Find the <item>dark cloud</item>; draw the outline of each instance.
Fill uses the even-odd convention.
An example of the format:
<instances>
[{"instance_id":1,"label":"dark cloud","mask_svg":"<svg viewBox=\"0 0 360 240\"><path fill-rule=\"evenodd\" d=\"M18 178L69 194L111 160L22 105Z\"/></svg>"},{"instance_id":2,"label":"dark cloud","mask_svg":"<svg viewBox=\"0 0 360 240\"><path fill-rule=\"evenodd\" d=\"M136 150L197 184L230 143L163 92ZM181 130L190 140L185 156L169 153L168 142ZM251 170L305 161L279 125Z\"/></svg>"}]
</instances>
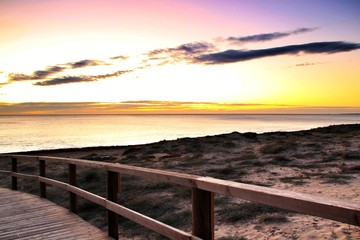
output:
<instances>
[{"instance_id":1,"label":"dark cloud","mask_svg":"<svg viewBox=\"0 0 360 240\"><path fill-rule=\"evenodd\" d=\"M83 60L79 61L65 64L67 65L73 69L87 67L91 66L108 65L108 64L102 61L98 60Z\"/></svg>"},{"instance_id":2,"label":"dark cloud","mask_svg":"<svg viewBox=\"0 0 360 240\"><path fill-rule=\"evenodd\" d=\"M236 43L241 44L249 42L258 42L269 41L280 38L286 37L292 35L310 32L318 28L299 28L297 29L292 31L284 32L277 32L260 34L247 36L241 37L230 37L226 39L232 43Z\"/></svg>"},{"instance_id":3,"label":"dark cloud","mask_svg":"<svg viewBox=\"0 0 360 240\"><path fill-rule=\"evenodd\" d=\"M87 76L83 75L77 76L64 76L43 81L35 83L34 85L41 86L51 86L65 84L75 83L84 82L88 82L97 81L103 79L119 76L126 73L131 72L131 70L125 70L121 71L117 71L113 73L100 75L93 75Z\"/></svg>"},{"instance_id":4,"label":"dark cloud","mask_svg":"<svg viewBox=\"0 0 360 240\"><path fill-rule=\"evenodd\" d=\"M316 42L312 43L297 45L291 45L273 48L264 49L256 50L229 50L221 52L215 53L205 54L194 58L194 63L219 64L230 63L242 61L246 61L261 58L273 56L284 55L289 54L293 55L302 53L313 54L323 53L330 54L334 53L352 51L360 48L360 44L356 43L342 42Z\"/></svg>"},{"instance_id":5,"label":"dark cloud","mask_svg":"<svg viewBox=\"0 0 360 240\"><path fill-rule=\"evenodd\" d=\"M193 53L201 53L206 52L213 48L213 45L205 42L195 42L193 43L189 43L181 45L175 48L169 48L168 50L171 52L183 52L192 54Z\"/></svg>"},{"instance_id":6,"label":"dark cloud","mask_svg":"<svg viewBox=\"0 0 360 240\"><path fill-rule=\"evenodd\" d=\"M23 74L17 73L10 73L9 75L8 73L8 78L9 82L14 81L32 80L32 76L30 75Z\"/></svg>"},{"instance_id":7,"label":"dark cloud","mask_svg":"<svg viewBox=\"0 0 360 240\"><path fill-rule=\"evenodd\" d=\"M68 69L74 69L92 66L105 65L109 65L103 61L97 60L83 60L75 62L69 63L52 66L47 67L45 70L38 70L29 75L20 73L12 73L8 74L8 82L1 85L9 84L15 81L41 80L45 80L40 82L35 83L34 85L43 86L62 84L69 83L81 82L94 81L98 79L106 78L118 75L121 71L115 73L95 76L65 76L49 79L52 76L58 73L60 73Z\"/></svg>"},{"instance_id":8,"label":"dark cloud","mask_svg":"<svg viewBox=\"0 0 360 240\"><path fill-rule=\"evenodd\" d=\"M17 73L11 73L8 75L8 79L10 82L13 81L35 80L45 79L50 76L55 75L53 74L59 73L65 70L66 69L65 67L57 66L49 66L51 67L47 67L46 70L39 70L34 72L30 75L23 74Z\"/></svg>"},{"instance_id":9,"label":"dark cloud","mask_svg":"<svg viewBox=\"0 0 360 240\"><path fill-rule=\"evenodd\" d=\"M99 75L93 76L93 77L97 79L104 79L118 76L122 75L126 73L132 72L132 70L120 70L122 71L118 71L108 74Z\"/></svg>"},{"instance_id":10,"label":"dark cloud","mask_svg":"<svg viewBox=\"0 0 360 240\"><path fill-rule=\"evenodd\" d=\"M90 76L65 76L61 77L55 78L49 80L38 82L33 85L42 86L48 86L64 84L73 83L83 82L87 82L94 81L94 79Z\"/></svg>"},{"instance_id":11,"label":"dark cloud","mask_svg":"<svg viewBox=\"0 0 360 240\"><path fill-rule=\"evenodd\" d=\"M173 48L156 49L144 54L149 58L144 61L149 67L153 64L148 64L149 61L156 62L153 65L160 66L167 64L172 64L184 61L192 61L192 58L201 54L207 53L214 50L215 48L212 44L205 42L195 42L183 44Z\"/></svg>"},{"instance_id":12,"label":"dark cloud","mask_svg":"<svg viewBox=\"0 0 360 240\"><path fill-rule=\"evenodd\" d=\"M64 71L66 68L58 66L54 66L46 68L46 70L35 71L33 74L34 79L43 79L60 72Z\"/></svg>"},{"instance_id":13,"label":"dark cloud","mask_svg":"<svg viewBox=\"0 0 360 240\"><path fill-rule=\"evenodd\" d=\"M52 76L65 70L69 68L73 69L86 67L91 66L106 65L106 63L102 61L98 60L83 60L79 61L65 64L61 64L47 67L45 70L39 70L35 71L30 75L18 73L10 73L8 76L9 83L13 81L35 80L45 80Z\"/></svg>"},{"instance_id":14,"label":"dark cloud","mask_svg":"<svg viewBox=\"0 0 360 240\"><path fill-rule=\"evenodd\" d=\"M198 53L208 52L211 49L213 49L213 45L209 43L205 42L196 42L192 43L189 43L183 44L177 47L173 48L156 49L151 51L146 54L151 57L157 56L163 54L167 54L172 55L172 53L185 53L189 54Z\"/></svg>"}]
</instances>

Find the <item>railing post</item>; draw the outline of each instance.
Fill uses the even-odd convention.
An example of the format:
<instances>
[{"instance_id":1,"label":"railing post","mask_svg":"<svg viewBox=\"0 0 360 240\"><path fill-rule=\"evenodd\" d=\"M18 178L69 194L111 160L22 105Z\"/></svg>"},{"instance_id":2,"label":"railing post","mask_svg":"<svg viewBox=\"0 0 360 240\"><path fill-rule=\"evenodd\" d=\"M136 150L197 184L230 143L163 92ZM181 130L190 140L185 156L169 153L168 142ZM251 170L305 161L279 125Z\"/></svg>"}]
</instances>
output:
<instances>
[{"instance_id":1,"label":"railing post","mask_svg":"<svg viewBox=\"0 0 360 240\"><path fill-rule=\"evenodd\" d=\"M17 172L17 158L12 158L11 167L11 171L13 172ZM17 190L17 177L13 176L12 177L12 190Z\"/></svg>"},{"instance_id":2,"label":"railing post","mask_svg":"<svg viewBox=\"0 0 360 240\"><path fill-rule=\"evenodd\" d=\"M118 174L117 172L107 171L107 199L114 202L117 202L118 182ZM118 217L117 213L111 212L113 211L108 210L108 235L116 240L118 240Z\"/></svg>"},{"instance_id":3,"label":"railing post","mask_svg":"<svg viewBox=\"0 0 360 240\"><path fill-rule=\"evenodd\" d=\"M68 181L70 185L76 186L76 165L74 164L69 164L68 167L69 173L68 177ZM77 196L76 194L69 191L69 210L74 213L77 213Z\"/></svg>"},{"instance_id":4,"label":"railing post","mask_svg":"<svg viewBox=\"0 0 360 240\"><path fill-rule=\"evenodd\" d=\"M46 167L45 160L39 160L39 176L44 177L46 177L46 173L45 168ZM40 197L42 198L46 198L46 184L42 182L40 182Z\"/></svg>"},{"instance_id":5,"label":"railing post","mask_svg":"<svg viewBox=\"0 0 360 240\"><path fill-rule=\"evenodd\" d=\"M193 224L192 234L205 240L214 240L214 193L196 188L192 188L192 226Z\"/></svg>"}]
</instances>

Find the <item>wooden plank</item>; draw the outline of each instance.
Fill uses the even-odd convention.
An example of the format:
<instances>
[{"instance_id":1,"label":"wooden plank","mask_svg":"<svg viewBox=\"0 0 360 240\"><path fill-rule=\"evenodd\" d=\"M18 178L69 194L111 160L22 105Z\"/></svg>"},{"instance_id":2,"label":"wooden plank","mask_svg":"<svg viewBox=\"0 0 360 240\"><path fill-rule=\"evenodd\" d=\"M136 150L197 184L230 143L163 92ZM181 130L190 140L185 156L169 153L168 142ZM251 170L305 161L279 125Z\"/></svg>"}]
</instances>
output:
<instances>
[{"instance_id":1,"label":"wooden plank","mask_svg":"<svg viewBox=\"0 0 360 240\"><path fill-rule=\"evenodd\" d=\"M14 206L10 208L6 208L6 211L1 207L0 218L0 239L4 240L9 239L60 239L66 236L66 239L108 239L105 233L86 222L74 214L70 213L67 209L61 207L49 201L30 194L13 191L6 189L0 188L0 196L6 195L6 198L0 198L0 202L1 206L10 206L8 203L9 202Z\"/></svg>"},{"instance_id":2,"label":"wooden plank","mask_svg":"<svg viewBox=\"0 0 360 240\"><path fill-rule=\"evenodd\" d=\"M11 175L12 176L19 178L30 180L38 180L38 176L37 175L33 175L20 173L12 172Z\"/></svg>"},{"instance_id":3,"label":"wooden plank","mask_svg":"<svg viewBox=\"0 0 360 240\"><path fill-rule=\"evenodd\" d=\"M289 191L240 183L206 177L202 177L196 181L198 188L229 196L272 206L284 209L321 217L357 226L360 226L360 203L349 202L335 199L327 198Z\"/></svg>"},{"instance_id":4,"label":"wooden plank","mask_svg":"<svg viewBox=\"0 0 360 240\"><path fill-rule=\"evenodd\" d=\"M209 240L214 240L214 193L200 189L192 188L192 224L193 228L192 230L192 234L202 239Z\"/></svg>"}]
</instances>

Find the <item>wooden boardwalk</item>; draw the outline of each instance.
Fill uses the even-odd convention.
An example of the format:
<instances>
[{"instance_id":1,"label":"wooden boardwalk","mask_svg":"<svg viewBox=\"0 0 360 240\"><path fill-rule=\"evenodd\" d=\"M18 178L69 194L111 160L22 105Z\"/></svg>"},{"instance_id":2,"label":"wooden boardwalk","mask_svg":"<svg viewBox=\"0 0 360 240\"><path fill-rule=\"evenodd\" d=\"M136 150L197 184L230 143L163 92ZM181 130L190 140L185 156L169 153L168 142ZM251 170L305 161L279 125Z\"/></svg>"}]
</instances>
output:
<instances>
[{"instance_id":1,"label":"wooden boardwalk","mask_svg":"<svg viewBox=\"0 0 360 240\"><path fill-rule=\"evenodd\" d=\"M2 188L0 188L0 240L21 239L66 239L68 240L83 239L92 240L109 239L106 233L93 226L68 210L60 206L45 199L29 194Z\"/></svg>"}]
</instances>

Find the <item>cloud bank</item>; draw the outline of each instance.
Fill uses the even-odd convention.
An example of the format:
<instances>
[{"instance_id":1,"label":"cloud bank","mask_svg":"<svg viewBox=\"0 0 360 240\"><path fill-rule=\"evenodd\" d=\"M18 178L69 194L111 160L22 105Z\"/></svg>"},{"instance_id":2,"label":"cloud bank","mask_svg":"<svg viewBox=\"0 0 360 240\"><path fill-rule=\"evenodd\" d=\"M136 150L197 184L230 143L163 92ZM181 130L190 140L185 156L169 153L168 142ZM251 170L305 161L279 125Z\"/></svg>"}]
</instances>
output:
<instances>
[{"instance_id":1,"label":"cloud bank","mask_svg":"<svg viewBox=\"0 0 360 240\"><path fill-rule=\"evenodd\" d=\"M228 37L227 40L228 41L232 43L241 44L251 42L260 42L269 41L281 38L287 37L293 35L310 32L315 30L318 28L299 28L297 29L292 31L282 32L277 32L260 34L247 36L241 37Z\"/></svg>"},{"instance_id":2,"label":"cloud bank","mask_svg":"<svg viewBox=\"0 0 360 240\"><path fill-rule=\"evenodd\" d=\"M189 113L193 114L200 113L205 113L209 114L222 112L223 113L306 113L350 113L359 112L360 108L356 107L336 106L338 107L324 106L315 106L315 107L291 105L262 104L256 103L227 103L205 102L187 102L165 101L126 101L122 102L106 103L100 102L38 102L16 103L0 103L0 115L33 114L43 115L46 114L131 114L135 113L139 114L155 114L168 113L176 114Z\"/></svg>"}]
</instances>

